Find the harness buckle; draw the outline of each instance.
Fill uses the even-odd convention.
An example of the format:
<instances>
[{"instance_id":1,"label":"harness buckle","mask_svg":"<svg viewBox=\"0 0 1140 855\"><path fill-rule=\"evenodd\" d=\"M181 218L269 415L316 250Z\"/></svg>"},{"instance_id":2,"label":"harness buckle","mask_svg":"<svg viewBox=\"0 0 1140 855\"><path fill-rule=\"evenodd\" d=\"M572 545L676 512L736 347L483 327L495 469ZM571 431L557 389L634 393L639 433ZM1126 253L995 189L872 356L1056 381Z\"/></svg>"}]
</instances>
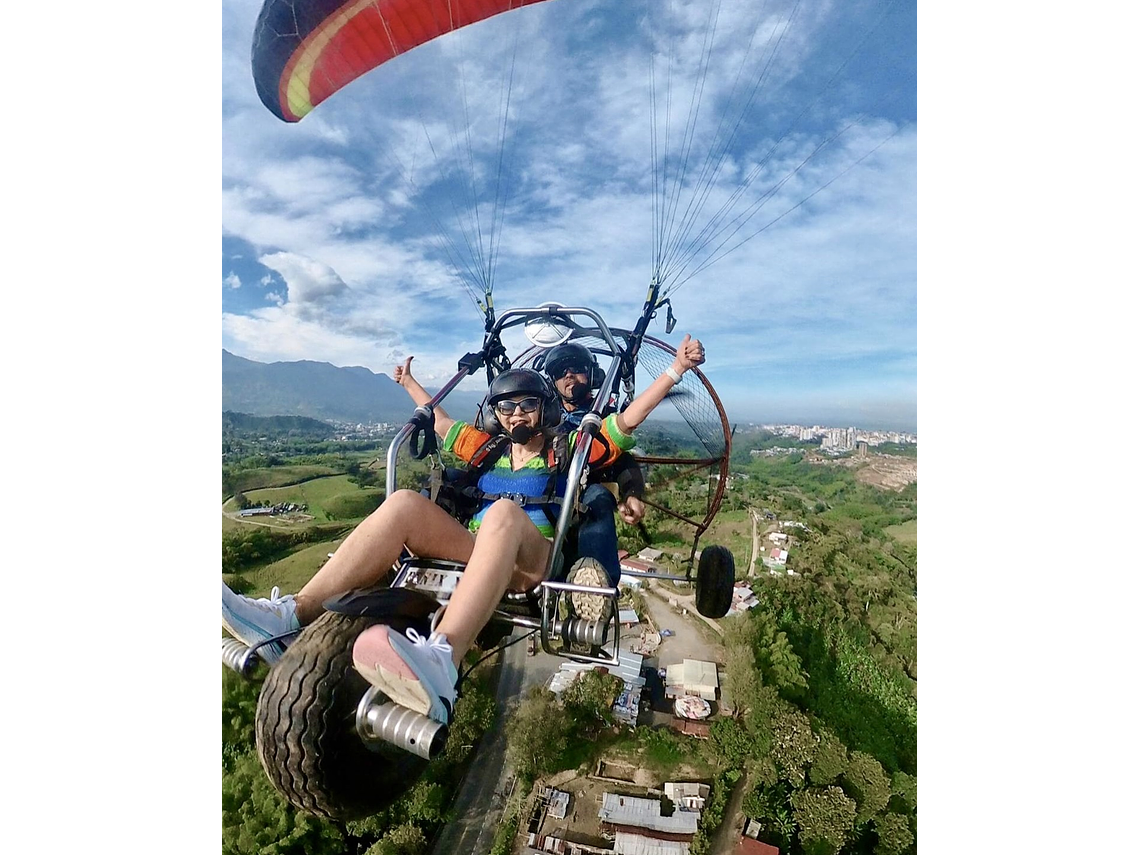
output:
<instances>
[{"instance_id":1,"label":"harness buckle","mask_svg":"<svg viewBox=\"0 0 1140 855\"><path fill-rule=\"evenodd\" d=\"M500 498L508 499L521 507L525 506L527 504L528 498L525 494L517 493L500 493Z\"/></svg>"}]
</instances>

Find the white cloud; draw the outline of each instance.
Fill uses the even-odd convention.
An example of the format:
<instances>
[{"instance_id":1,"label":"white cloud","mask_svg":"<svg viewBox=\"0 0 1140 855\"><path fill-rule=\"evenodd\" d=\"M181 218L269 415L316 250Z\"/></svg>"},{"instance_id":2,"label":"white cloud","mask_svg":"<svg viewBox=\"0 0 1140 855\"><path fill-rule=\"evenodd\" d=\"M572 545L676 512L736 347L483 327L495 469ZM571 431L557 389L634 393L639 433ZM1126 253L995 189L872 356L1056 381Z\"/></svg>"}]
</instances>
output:
<instances>
[{"instance_id":1,"label":"white cloud","mask_svg":"<svg viewBox=\"0 0 1140 855\"><path fill-rule=\"evenodd\" d=\"M260 262L281 277L261 277L276 305L224 316L224 339L248 357L313 358L389 371L396 358L414 351L424 380L451 376L457 355L479 346L479 319L457 271L440 247L440 225L463 255L496 239L496 306L552 300L595 306L621 327L635 323L653 267L654 215L648 33L644 12L667 25L655 71L658 167L682 163L690 93L702 60L701 28L711 4L541 3L418 49L349 85L295 126L282 124L259 103L249 78L249 37L259 1L227 4L224 14L223 232L252 244ZM724 226L781 185L733 237L722 233L689 259L689 273L716 251L750 238L671 295L679 329L699 334L709 348L708 376L725 385L721 397L787 393L808 399L811 388L845 383L856 394L913 389L916 343L916 130L896 123L867 110L876 80L828 78L861 34L863 22L835 27L836 16L854 16L863 5L804 1L755 94L751 89L791 11L792 3L771 4L763 19L751 0L723 2L673 229L676 235L689 202L707 194L686 235L691 241L714 215ZM500 163L498 133L506 72L515 61L507 146ZM718 132L740 136L722 161L706 160ZM817 151L820 142L843 128L842 136ZM660 319L649 332L664 338Z\"/></svg>"},{"instance_id":2,"label":"white cloud","mask_svg":"<svg viewBox=\"0 0 1140 855\"><path fill-rule=\"evenodd\" d=\"M323 303L334 299L343 293L347 287L334 270L326 265L308 258L290 252L279 252L259 257L259 262L282 276L289 288L289 303L295 306L311 303Z\"/></svg>"},{"instance_id":3,"label":"white cloud","mask_svg":"<svg viewBox=\"0 0 1140 855\"><path fill-rule=\"evenodd\" d=\"M230 272L223 280L223 284L232 289L239 289L242 284L239 276L235 273Z\"/></svg>"}]
</instances>

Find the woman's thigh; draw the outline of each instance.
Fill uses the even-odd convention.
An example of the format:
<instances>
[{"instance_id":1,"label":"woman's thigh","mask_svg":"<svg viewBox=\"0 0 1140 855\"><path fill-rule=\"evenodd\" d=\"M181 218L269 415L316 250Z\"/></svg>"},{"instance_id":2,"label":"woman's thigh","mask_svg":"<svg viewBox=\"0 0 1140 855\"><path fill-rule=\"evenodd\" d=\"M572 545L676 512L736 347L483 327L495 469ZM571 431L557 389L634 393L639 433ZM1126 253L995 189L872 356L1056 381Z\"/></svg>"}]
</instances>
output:
<instances>
[{"instance_id":1,"label":"woman's thigh","mask_svg":"<svg viewBox=\"0 0 1140 855\"><path fill-rule=\"evenodd\" d=\"M516 590L528 590L544 580L551 549L551 541L540 533L532 524L520 549L511 586Z\"/></svg>"},{"instance_id":2,"label":"woman's thigh","mask_svg":"<svg viewBox=\"0 0 1140 855\"><path fill-rule=\"evenodd\" d=\"M538 529L522 509L508 500L500 500L494 504L485 516L477 537L483 546L483 555L499 555L501 550L514 551L502 557L513 561L514 566L509 587L513 590L529 590L545 578L546 565L549 559L551 543Z\"/></svg>"},{"instance_id":3,"label":"woman's thigh","mask_svg":"<svg viewBox=\"0 0 1140 855\"><path fill-rule=\"evenodd\" d=\"M519 545L519 553L515 557L513 574L511 578L511 588L515 591L528 591L546 577L546 565L551 557L551 541L541 533L524 513L520 509L519 513L523 521L519 523L522 534Z\"/></svg>"},{"instance_id":4,"label":"woman's thigh","mask_svg":"<svg viewBox=\"0 0 1140 855\"><path fill-rule=\"evenodd\" d=\"M420 557L465 562L469 561L474 544L474 538L470 530L429 499L417 493L412 493L405 500L406 504L401 510L405 526L405 544L412 553Z\"/></svg>"}]
</instances>

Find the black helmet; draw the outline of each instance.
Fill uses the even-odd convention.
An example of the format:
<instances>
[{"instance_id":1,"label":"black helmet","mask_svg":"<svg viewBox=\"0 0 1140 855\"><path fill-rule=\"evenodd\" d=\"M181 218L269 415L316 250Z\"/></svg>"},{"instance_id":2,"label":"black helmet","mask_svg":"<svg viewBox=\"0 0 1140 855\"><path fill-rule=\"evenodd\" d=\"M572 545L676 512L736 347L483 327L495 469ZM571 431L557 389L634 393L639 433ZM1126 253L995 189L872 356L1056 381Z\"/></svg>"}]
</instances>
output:
<instances>
[{"instance_id":1,"label":"black helmet","mask_svg":"<svg viewBox=\"0 0 1140 855\"><path fill-rule=\"evenodd\" d=\"M601 388L605 376L591 351L582 344L575 342L567 342L553 348L545 354L540 366L552 381L560 379L568 368L585 369L577 372L586 374L589 378L588 382L591 389Z\"/></svg>"},{"instance_id":2,"label":"black helmet","mask_svg":"<svg viewBox=\"0 0 1140 855\"><path fill-rule=\"evenodd\" d=\"M563 411L557 394L551 383L538 371L528 368L513 368L504 371L494 378L490 386L487 399L487 412L484 419L485 426L492 434L502 429L495 411L495 404L500 400L519 395L536 395L540 401L540 428L554 428L560 423Z\"/></svg>"}]
</instances>

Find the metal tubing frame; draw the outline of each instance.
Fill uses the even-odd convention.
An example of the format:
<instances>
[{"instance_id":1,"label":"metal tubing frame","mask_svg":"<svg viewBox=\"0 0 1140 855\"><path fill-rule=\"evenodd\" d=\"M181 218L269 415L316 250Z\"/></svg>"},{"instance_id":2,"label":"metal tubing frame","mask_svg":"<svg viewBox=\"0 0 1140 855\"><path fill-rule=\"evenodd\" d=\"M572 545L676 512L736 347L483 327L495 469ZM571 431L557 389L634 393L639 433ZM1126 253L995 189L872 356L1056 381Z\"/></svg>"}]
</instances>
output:
<instances>
[{"instance_id":1,"label":"metal tubing frame","mask_svg":"<svg viewBox=\"0 0 1140 855\"><path fill-rule=\"evenodd\" d=\"M603 589L552 581L560 566L562 558L561 550L587 471L589 450L602 425L601 411L606 396L598 395L582 421L567 475L567 491L560 509L544 579L539 585L542 590L540 620L512 614L496 609L491 618L527 629L538 629L544 651L576 661L612 665L619 665L620 627L616 588ZM555 610L561 593L594 593L610 597L615 605L607 625L613 630L613 654L607 658L553 649L550 641L560 634L566 623L557 619ZM608 326L596 312L586 307L543 307L509 309L503 313L487 331L483 350L484 360L489 347L498 340L502 331L538 317L557 317L564 320L576 315L585 316L594 322L595 328L577 327L583 331L596 332L611 348L613 358L602 385L602 389L615 388L623 364L622 351ZM433 416L435 408L461 381L479 368L477 364L469 370L461 370L438 391L427 404L417 407L412 419L399 430L389 446L386 457L386 497L396 491L396 462L399 450L407 441L418 425L415 417ZM691 581L691 575L651 574L623 571L629 575L685 582ZM401 588L412 564L406 561L399 569L391 586Z\"/></svg>"}]
</instances>

